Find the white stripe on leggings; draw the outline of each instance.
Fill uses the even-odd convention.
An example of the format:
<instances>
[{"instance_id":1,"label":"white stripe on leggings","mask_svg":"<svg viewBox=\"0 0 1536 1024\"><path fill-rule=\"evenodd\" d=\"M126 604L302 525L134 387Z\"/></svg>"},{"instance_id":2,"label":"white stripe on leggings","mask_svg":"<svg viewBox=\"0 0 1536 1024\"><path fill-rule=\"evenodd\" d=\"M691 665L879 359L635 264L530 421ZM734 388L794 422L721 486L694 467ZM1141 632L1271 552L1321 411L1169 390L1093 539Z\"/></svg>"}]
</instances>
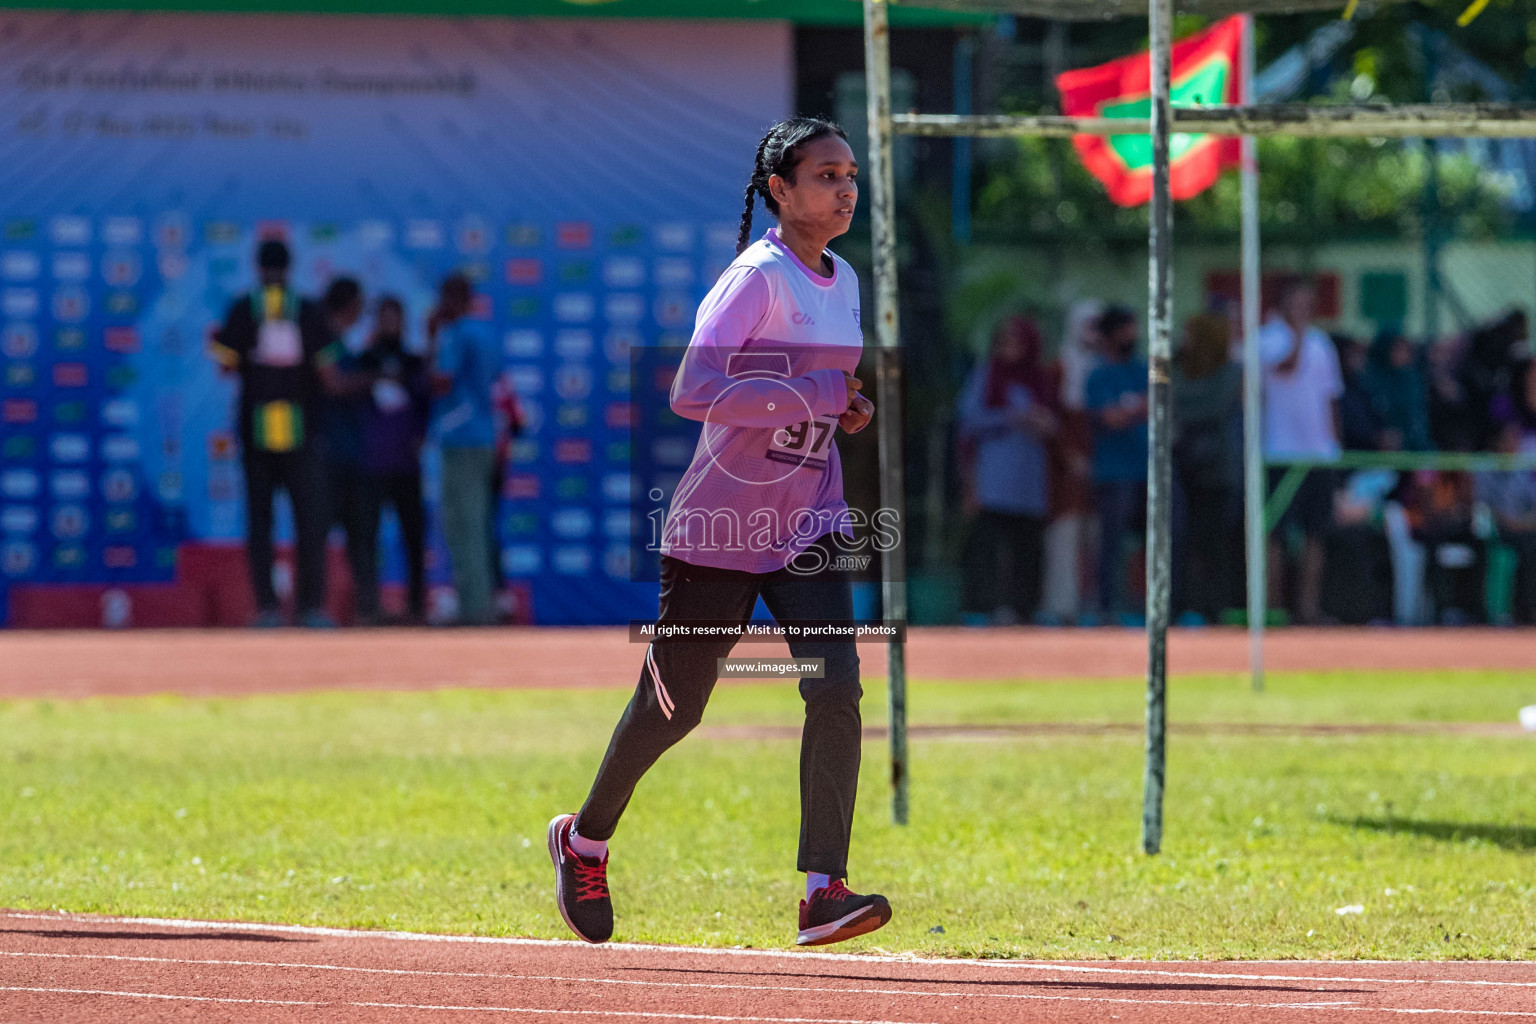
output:
<instances>
[{"instance_id":1,"label":"white stripe on leggings","mask_svg":"<svg viewBox=\"0 0 1536 1024\"><path fill-rule=\"evenodd\" d=\"M646 662L652 674L653 684L661 709L668 720L672 719L672 712L675 708L675 704L672 700L659 673L654 656L652 643L647 649Z\"/></svg>"}]
</instances>

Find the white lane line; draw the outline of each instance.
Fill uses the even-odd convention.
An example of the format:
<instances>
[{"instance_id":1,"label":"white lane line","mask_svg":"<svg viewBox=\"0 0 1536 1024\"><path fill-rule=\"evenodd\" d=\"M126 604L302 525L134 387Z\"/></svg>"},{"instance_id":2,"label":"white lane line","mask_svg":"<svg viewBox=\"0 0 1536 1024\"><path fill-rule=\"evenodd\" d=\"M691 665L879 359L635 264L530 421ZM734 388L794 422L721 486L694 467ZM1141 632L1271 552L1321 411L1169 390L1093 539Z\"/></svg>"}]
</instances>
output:
<instances>
[{"instance_id":1,"label":"white lane line","mask_svg":"<svg viewBox=\"0 0 1536 1024\"><path fill-rule=\"evenodd\" d=\"M750 1017L666 1012L458 1005L328 1001L322 1002L203 996L127 991L13 986L5 986L0 991L100 996L221 1003L357 1007L465 1012L485 1012L542 1015L565 1015L757 1022L761 1024L926 1024L930 1022L882 1021L863 1019ZM1064 996L1036 994L1018 996L1036 1001L1144 1006L1182 1006L1224 1009L1275 1009L1386 1013L1415 1015L1436 1014L1509 1018L1536 1018L1536 1011L1479 1010L1452 1008L1416 1008L1372 1007L1337 1004L1222 1002L1191 1000Z\"/></svg>"},{"instance_id":2,"label":"white lane line","mask_svg":"<svg viewBox=\"0 0 1536 1024\"><path fill-rule=\"evenodd\" d=\"M1214 980L1247 980L1414 985L1457 985L1491 987L1536 988L1536 981L1530 982L1437 978L1385 978L1336 975L1326 976L1173 970L1158 968L1109 967L1016 960L933 958L910 955L882 955L710 947L689 947L657 944L612 942L596 946L575 940L455 935L392 931L373 931L312 926L173 919L9 912L0 917L81 924L111 923L201 931L232 931L289 934L334 938L511 946L580 950L597 955L621 952L648 952L707 956L744 957L870 964L887 963L977 967L1021 971L1056 971L1085 974L1141 975ZM1337 966L1337 961L1252 961L1256 963L1291 963L1307 966ZM1430 962L1396 961L1362 961L1378 965L1425 966ZM1508 965L1533 966L1530 961L1478 961L1483 965Z\"/></svg>"},{"instance_id":3,"label":"white lane line","mask_svg":"<svg viewBox=\"0 0 1536 1024\"><path fill-rule=\"evenodd\" d=\"M140 957L118 955L46 953L0 951L0 956L99 960L203 966L259 967L381 974L395 976L441 977L488 980L508 980L658 988L740 991L758 991L782 994L798 993L819 994L855 994L913 996L953 999L1013 999L1032 998L1026 994L971 989L956 991L925 989L862 988L760 984L657 981L621 978L603 978L475 972L461 972L379 968L307 963ZM964 985L960 979L937 979L942 982ZM1336 1005L1311 1002L1306 1005ZM1320 993L1327 993L1326 989L1313 989Z\"/></svg>"},{"instance_id":4,"label":"white lane line","mask_svg":"<svg viewBox=\"0 0 1536 1024\"><path fill-rule=\"evenodd\" d=\"M247 998L217 997L108 990L80 989L49 987L3 986L0 991L9 992L106 996L160 1000L181 1000L201 1002L301 1006L325 1006L325 1002Z\"/></svg>"},{"instance_id":5,"label":"white lane line","mask_svg":"<svg viewBox=\"0 0 1536 1024\"><path fill-rule=\"evenodd\" d=\"M564 1016L589 1016L732 1022L759 1022L763 1024L929 1024L924 1022L857 1019L744 1016L645 1011L549 1009L514 1007L400 1004L391 1003L351 1003L347 1006L417 1010L462 1011Z\"/></svg>"}]
</instances>

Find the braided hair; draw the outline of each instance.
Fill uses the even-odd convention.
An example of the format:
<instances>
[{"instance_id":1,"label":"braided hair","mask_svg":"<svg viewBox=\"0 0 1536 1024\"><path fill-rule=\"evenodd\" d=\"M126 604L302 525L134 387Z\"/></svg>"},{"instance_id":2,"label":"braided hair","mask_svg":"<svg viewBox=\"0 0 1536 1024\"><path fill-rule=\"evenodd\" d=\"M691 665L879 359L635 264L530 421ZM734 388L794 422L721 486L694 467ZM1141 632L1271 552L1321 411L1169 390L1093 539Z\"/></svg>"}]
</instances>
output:
<instances>
[{"instance_id":1,"label":"braided hair","mask_svg":"<svg viewBox=\"0 0 1536 1024\"><path fill-rule=\"evenodd\" d=\"M745 191L745 205L740 224L736 253L740 255L750 245L753 215L756 199L760 195L770 213L777 215L780 207L770 192L769 181L775 174L792 183L799 157L798 148L805 144L831 135L847 140L846 132L838 125L828 120L808 117L795 117L773 125L758 145L753 172Z\"/></svg>"}]
</instances>

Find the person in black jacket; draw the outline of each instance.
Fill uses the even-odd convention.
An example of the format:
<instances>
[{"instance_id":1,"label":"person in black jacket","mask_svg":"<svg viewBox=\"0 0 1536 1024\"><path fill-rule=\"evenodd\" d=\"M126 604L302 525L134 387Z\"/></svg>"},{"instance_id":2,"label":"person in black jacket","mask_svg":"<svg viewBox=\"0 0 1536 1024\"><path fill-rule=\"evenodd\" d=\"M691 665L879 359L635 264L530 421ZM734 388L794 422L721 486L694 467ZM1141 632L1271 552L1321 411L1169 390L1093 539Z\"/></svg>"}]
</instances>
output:
<instances>
[{"instance_id":1,"label":"person in black jacket","mask_svg":"<svg viewBox=\"0 0 1536 1024\"><path fill-rule=\"evenodd\" d=\"M238 374L237 426L245 478L247 511L247 555L257 608L256 626L267 627L284 624L273 583L273 503L277 489L287 490L293 509L296 539L296 577L295 600L298 622L311 628L333 625L323 609L325 594L325 551L328 522L321 455L318 442L319 406L325 379L335 374L326 350L332 338L331 325L321 307L298 296L287 284L290 256L286 243L270 238L257 247L258 288L235 299L211 342L212 355L227 372Z\"/></svg>"}]
</instances>

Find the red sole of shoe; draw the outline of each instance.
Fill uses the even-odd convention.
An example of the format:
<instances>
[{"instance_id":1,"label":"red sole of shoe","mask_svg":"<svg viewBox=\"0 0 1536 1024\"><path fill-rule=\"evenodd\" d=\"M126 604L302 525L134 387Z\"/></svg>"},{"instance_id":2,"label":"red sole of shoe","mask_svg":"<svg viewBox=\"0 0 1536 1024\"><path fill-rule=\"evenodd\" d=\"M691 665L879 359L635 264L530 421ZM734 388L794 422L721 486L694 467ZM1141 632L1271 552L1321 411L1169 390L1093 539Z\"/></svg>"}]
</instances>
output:
<instances>
[{"instance_id":1,"label":"red sole of shoe","mask_svg":"<svg viewBox=\"0 0 1536 1024\"><path fill-rule=\"evenodd\" d=\"M889 922L891 915L889 904L863 908L836 922L814 929L808 929L799 933L796 944L800 946L826 945L848 940L877 930Z\"/></svg>"}]
</instances>

